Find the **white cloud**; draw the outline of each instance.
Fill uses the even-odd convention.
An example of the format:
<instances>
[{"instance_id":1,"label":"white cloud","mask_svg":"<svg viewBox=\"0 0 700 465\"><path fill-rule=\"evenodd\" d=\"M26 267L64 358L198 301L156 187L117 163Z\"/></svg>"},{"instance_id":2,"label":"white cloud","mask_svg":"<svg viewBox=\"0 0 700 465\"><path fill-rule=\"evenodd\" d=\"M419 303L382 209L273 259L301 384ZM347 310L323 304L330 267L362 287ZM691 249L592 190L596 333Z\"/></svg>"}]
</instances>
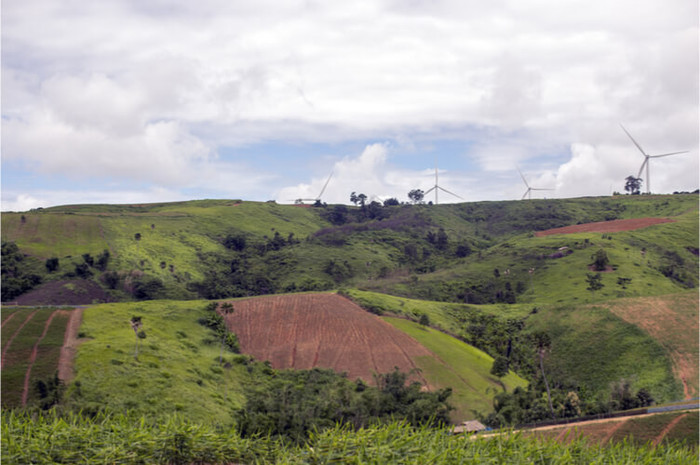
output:
<instances>
[{"instance_id":1,"label":"white cloud","mask_svg":"<svg viewBox=\"0 0 700 465\"><path fill-rule=\"evenodd\" d=\"M698 133L698 4L687 0L661 0L495 2L441 0L432 2L248 2L209 0L199 2L114 0L65 2L26 0L3 5L3 159L32 171L57 175L119 178L175 190L209 187L241 197L270 196L274 166L263 172L233 155L222 158L222 147L240 147L272 140L306 143L388 140L397 135L419 134L425 140L463 132L465 165L478 167L479 172L448 173L457 185L467 185L470 194L509 192L505 183L495 190L491 176L500 178L519 164L535 177L557 175L558 195L606 193L625 170L613 161L631 148L616 124L629 124L648 146L692 151L686 158L662 163L652 175L653 190L697 184ZM328 201L344 201L354 189L370 195L403 197L422 178L400 167L400 158L387 162L392 148L383 144L337 162L327 195ZM317 197L328 176L324 172L280 192L277 198Z\"/></svg>"}]
</instances>

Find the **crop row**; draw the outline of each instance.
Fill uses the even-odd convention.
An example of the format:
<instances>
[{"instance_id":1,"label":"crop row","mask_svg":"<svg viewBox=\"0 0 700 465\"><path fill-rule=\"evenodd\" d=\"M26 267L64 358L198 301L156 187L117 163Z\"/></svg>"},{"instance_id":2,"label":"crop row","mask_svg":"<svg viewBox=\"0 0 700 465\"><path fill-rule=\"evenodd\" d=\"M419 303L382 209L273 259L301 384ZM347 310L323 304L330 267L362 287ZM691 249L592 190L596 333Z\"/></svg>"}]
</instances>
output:
<instances>
[{"instance_id":1,"label":"crop row","mask_svg":"<svg viewBox=\"0 0 700 465\"><path fill-rule=\"evenodd\" d=\"M3 315L2 340L2 407L15 407L32 403L37 397L33 387L36 380L44 381L54 376L57 370L60 353L69 316L68 312L47 308L42 309L16 311L10 316Z\"/></svg>"}]
</instances>

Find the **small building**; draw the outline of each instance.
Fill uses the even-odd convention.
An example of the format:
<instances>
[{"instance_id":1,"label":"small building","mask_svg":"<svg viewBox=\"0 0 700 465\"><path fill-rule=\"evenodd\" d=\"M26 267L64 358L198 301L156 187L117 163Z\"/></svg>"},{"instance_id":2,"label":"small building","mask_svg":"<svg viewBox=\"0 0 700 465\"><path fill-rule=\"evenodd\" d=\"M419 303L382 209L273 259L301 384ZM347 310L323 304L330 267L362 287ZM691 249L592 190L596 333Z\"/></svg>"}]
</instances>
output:
<instances>
[{"instance_id":1,"label":"small building","mask_svg":"<svg viewBox=\"0 0 700 465\"><path fill-rule=\"evenodd\" d=\"M466 421L459 425L454 427L453 432L455 434L474 433L488 429L482 423L476 420L472 420L470 421Z\"/></svg>"}]
</instances>

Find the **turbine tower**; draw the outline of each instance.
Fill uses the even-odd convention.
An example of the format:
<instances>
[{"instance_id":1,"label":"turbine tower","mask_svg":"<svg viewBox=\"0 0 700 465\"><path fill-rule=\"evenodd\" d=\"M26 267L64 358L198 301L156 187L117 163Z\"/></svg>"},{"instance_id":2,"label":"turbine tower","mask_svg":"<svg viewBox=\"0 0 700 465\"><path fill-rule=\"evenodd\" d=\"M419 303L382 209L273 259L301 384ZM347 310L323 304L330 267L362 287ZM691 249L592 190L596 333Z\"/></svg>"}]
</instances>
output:
<instances>
[{"instance_id":1,"label":"turbine tower","mask_svg":"<svg viewBox=\"0 0 700 465\"><path fill-rule=\"evenodd\" d=\"M526 192L522 196L521 200L524 200L527 195L529 201L530 199L531 201L531 192L534 190L538 191L551 190L555 190L551 188L539 188L531 187L528 183L524 176L519 168L518 167L518 171L523 181L527 188Z\"/></svg>"},{"instance_id":2,"label":"turbine tower","mask_svg":"<svg viewBox=\"0 0 700 465\"><path fill-rule=\"evenodd\" d=\"M438 203L438 191L441 190L458 198L464 200L463 198L458 195L443 188L438 184L438 172L437 157L435 157L435 185L424 193L425 196L432 191L436 192L435 193L435 205L439 204Z\"/></svg>"},{"instance_id":3,"label":"turbine tower","mask_svg":"<svg viewBox=\"0 0 700 465\"><path fill-rule=\"evenodd\" d=\"M646 166L646 178L647 194L650 194L650 185L649 162L651 158L659 158L679 154L686 153L689 151L684 151L668 153L664 154L652 155L647 154L637 142L625 128L620 123L620 125L623 130L632 141L635 145L640 151L645 158L640 168L637 177L639 179Z\"/></svg>"}]
</instances>

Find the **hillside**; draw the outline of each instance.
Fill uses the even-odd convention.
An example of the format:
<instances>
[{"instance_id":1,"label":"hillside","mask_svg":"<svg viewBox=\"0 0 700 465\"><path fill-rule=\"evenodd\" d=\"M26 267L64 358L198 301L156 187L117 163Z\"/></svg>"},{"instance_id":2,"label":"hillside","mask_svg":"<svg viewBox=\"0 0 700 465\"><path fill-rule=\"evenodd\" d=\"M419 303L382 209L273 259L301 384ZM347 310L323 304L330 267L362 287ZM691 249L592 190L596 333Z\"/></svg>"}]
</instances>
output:
<instances>
[{"instance_id":1,"label":"hillside","mask_svg":"<svg viewBox=\"0 0 700 465\"><path fill-rule=\"evenodd\" d=\"M110 303L87 308L81 328L75 380L66 390L66 405L91 411L104 405L156 415L173 408L193 417L225 423L245 404L248 390L271 368L329 367L369 381L378 371L421 369L416 379L433 390L452 386L457 419L494 414L492 422L516 422L518 417L497 409L531 402L527 415L548 417L544 391L548 379L557 415L617 408L629 400L664 402L697 395L698 195L672 195L453 204L347 207L340 205L305 208L227 199L141 205L77 205L2 214L3 301L29 305ZM199 298L233 302L236 311L226 316L244 354L221 357L221 348L198 320L207 317ZM334 294L321 294L319 304L308 304L300 292L338 290L377 318ZM135 314L143 316L146 339L136 341L127 321ZM252 362L249 356L270 361L270 367ZM197 408L187 402L193 396L204 400ZM141 344L138 362L133 356L134 342ZM31 333L26 341L30 347L40 335ZM13 330L11 320L2 335Z\"/></svg>"},{"instance_id":2,"label":"hillside","mask_svg":"<svg viewBox=\"0 0 700 465\"><path fill-rule=\"evenodd\" d=\"M327 290L346 285L415 298L468 303L585 301L594 298L668 294L697 286L698 216L697 194L666 196L643 196L430 205L347 207L340 205L312 208L266 203L214 200L142 205L90 205L57 207L2 215L2 236L4 242L16 244L23 259L14 272L6 273L3 300L22 300L22 294L49 281L86 279L99 283L106 295L92 296L95 301L166 298L178 299L239 297L274 293ZM598 234L594 232L536 237L534 232L583 223L644 217L671 218L675 221L632 231ZM585 280L592 254L603 248L616 272L604 275L604 288L597 295L586 292ZM625 287L615 284L618 277L627 278ZM45 262L53 258L55 268L50 271ZM12 252L4 251L5 262Z\"/></svg>"}]
</instances>

